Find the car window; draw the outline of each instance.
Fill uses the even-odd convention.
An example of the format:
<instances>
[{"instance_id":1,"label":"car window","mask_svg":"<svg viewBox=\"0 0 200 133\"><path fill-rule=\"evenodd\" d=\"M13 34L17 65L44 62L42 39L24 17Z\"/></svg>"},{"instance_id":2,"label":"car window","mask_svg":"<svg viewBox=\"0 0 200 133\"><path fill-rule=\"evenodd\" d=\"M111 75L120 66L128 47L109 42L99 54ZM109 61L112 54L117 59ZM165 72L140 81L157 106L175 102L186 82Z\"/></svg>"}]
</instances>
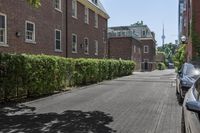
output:
<instances>
[{"instance_id":1,"label":"car window","mask_svg":"<svg viewBox=\"0 0 200 133\"><path fill-rule=\"evenodd\" d=\"M193 65L191 64L187 64L189 65L185 65L183 69L184 76L185 75L194 76L195 75L199 75L199 69Z\"/></svg>"}]
</instances>

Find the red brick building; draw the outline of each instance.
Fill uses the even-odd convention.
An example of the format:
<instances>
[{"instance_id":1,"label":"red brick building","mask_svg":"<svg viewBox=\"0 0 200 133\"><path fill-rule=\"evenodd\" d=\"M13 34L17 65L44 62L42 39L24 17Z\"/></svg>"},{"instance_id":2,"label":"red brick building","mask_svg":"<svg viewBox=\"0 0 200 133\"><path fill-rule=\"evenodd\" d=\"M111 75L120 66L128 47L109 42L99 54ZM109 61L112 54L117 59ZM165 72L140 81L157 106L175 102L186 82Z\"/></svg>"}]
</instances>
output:
<instances>
[{"instance_id":1,"label":"red brick building","mask_svg":"<svg viewBox=\"0 0 200 133\"><path fill-rule=\"evenodd\" d=\"M140 40L142 44L143 48L143 58L142 56L143 60L142 63L141 67L142 65L142 70L152 70L156 69L156 64L155 60L156 54L156 40L155 42L154 38L141 38Z\"/></svg>"},{"instance_id":2,"label":"red brick building","mask_svg":"<svg viewBox=\"0 0 200 133\"><path fill-rule=\"evenodd\" d=\"M67 51L67 57L76 57L74 58L83 57L102 58L107 56L107 20L109 17L99 0L94 1L88 0L67 0L68 9L67 10L68 14L67 15L68 20L67 23L67 45L68 43Z\"/></svg>"},{"instance_id":3,"label":"red brick building","mask_svg":"<svg viewBox=\"0 0 200 133\"><path fill-rule=\"evenodd\" d=\"M55 55L67 57L73 57L77 58L79 57L102 58L107 56L107 20L109 17L99 0L41 0L41 7L35 8L31 6L24 0L9 0L9 2L4 0L0 0L0 52L23 53L42 54Z\"/></svg>"},{"instance_id":4,"label":"red brick building","mask_svg":"<svg viewBox=\"0 0 200 133\"><path fill-rule=\"evenodd\" d=\"M57 3L50 0L42 0L41 2L42 6L39 8L34 8L27 3L26 0L0 0L0 52L22 53L43 54L63 56L66 56L66 9L65 4L66 6L66 0L60 0L61 3Z\"/></svg>"},{"instance_id":5,"label":"red brick building","mask_svg":"<svg viewBox=\"0 0 200 133\"><path fill-rule=\"evenodd\" d=\"M108 43L108 57L114 59L120 59L129 60L133 60L137 63L136 70L140 70L141 68L142 56L143 51L142 46L140 41L132 37L115 37L113 38L109 38Z\"/></svg>"},{"instance_id":6,"label":"red brick building","mask_svg":"<svg viewBox=\"0 0 200 133\"><path fill-rule=\"evenodd\" d=\"M155 40L150 38L143 38L139 39L139 40L132 37L110 37L108 41L108 52L109 58L118 59L130 60L134 60L137 63L136 70L146 71L150 71L155 69L156 65L155 59L156 53L156 48L155 50L156 45Z\"/></svg>"},{"instance_id":7,"label":"red brick building","mask_svg":"<svg viewBox=\"0 0 200 133\"><path fill-rule=\"evenodd\" d=\"M200 1L198 0L180 0L179 4L184 3L183 13L178 15L181 16L183 19L182 24L179 23L182 32L180 33L181 35L179 36L186 36L186 45L187 57L187 61L189 61L193 59L198 58L200 57L200 24L199 26L200 20Z\"/></svg>"}]
</instances>

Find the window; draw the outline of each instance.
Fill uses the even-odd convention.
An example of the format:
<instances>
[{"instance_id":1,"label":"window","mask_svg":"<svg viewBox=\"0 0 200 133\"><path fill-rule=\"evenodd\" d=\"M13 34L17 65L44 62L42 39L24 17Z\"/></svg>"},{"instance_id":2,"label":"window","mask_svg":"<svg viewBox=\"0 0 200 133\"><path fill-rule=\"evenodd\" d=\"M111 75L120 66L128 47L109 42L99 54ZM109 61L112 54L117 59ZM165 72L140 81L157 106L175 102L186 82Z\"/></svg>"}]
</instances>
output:
<instances>
[{"instance_id":1,"label":"window","mask_svg":"<svg viewBox=\"0 0 200 133\"><path fill-rule=\"evenodd\" d=\"M85 9L85 15L84 19L85 23L89 24L89 10L86 6Z\"/></svg>"},{"instance_id":2,"label":"window","mask_svg":"<svg viewBox=\"0 0 200 133\"><path fill-rule=\"evenodd\" d=\"M146 36L146 31L142 31L142 35L143 37Z\"/></svg>"},{"instance_id":3,"label":"window","mask_svg":"<svg viewBox=\"0 0 200 133\"><path fill-rule=\"evenodd\" d=\"M72 0L72 17L77 18L77 0Z\"/></svg>"},{"instance_id":4,"label":"window","mask_svg":"<svg viewBox=\"0 0 200 133\"><path fill-rule=\"evenodd\" d=\"M95 13L95 28L98 28L98 14Z\"/></svg>"},{"instance_id":5,"label":"window","mask_svg":"<svg viewBox=\"0 0 200 133\"><path fill-rule=\"evenodd\" d=\"M77 35L76 34L72 34L72 53L77 53Z\"/></svg>"},{"instance_id":6,"label":"window","mask_svg":"<svg viewBox=\"0 0 200 133\"><path fill-rule=\"evenodd\" d=\"M56 28L55 33L55 50L57 51L61 51L61 30L57 30Z\"/></svg>"},{"instance_id":7,"label":"window","mask_svg":"<svg viewBox=\"0 0 200 133\"><path fill-rule=\"evenodd\" d=\"M89 39L88 38L84 38L84 52L85 54L89 54Z\"/></svg>"},{"instance_id":8,"label":"window","mask_svg":"<svg viewBox=\"0 0 200 133\"><path fill-rule=\"evenodd\" d=\"M98 42L99 41L95 40L95 55L98 55Z\"/></svg>"},{"instance_id":9,"label":"window","mask_svg":"<svg viewBox=\"0 0 200 133\"><path fill-rule=\"evenodd\" d=\"M25 29L26 27L25 32L25 41L28 42L35 42L35 24L33 22L27 21L26 20L26 25Z\"/></svg>"},{"instance_id":10,"label":"window","mask_svg":"<svg viewBox=\"0 0 200 133\"><path fill-rule=\"evenodd\" d=\"M142 49L138 48L139 54L141 54L141 50Z\"/></svg>"},{"instance_id":11,"label":"window","mask_svg":"<svg viewBox=\"0 0 200 133\"><path fill-rule=\"evenodd\" d=\"M134 44L134 53L136 53L136 46Z\"/></svg>"},{"instance_id":12,"label":"window","mask_svg":"<svg viewBox=\"0 0 200 133\"><path fill-rule=\"evenodd\" d=\"M6 15L0 13L0 45L6 45L7 43L7 37L6 39L7 35L7 31L6 27L7 29L6 20Z\"/></svg>"},{"instance_id":13,"label":"window","mask_svg":"<svg viewBox=\"0 0 200 133\"><path fill-rule=\"evenodd\" d=\"M54 0L54 5L55 9L59 10L60 12L61 10L61 0Z\"/></svg>"},{"instance_id":14,"label":"window","mask_svg":"<svg viewBox=\"0 0 200 133\"><path fill-rule=\"evenodd\" d=\"M92 0L93 3L97 5L97 3L98 5L97 0Z\"/></svg>"},{"instance_id":15,"label":"window","mask_svg":"<svg viewBox=\"0 0 200 133\"><path fill-rule=\"evenodd\" d=\"M144 47L144 53L149 53L149 48L146 44Z\"/></svg>"}]
</instances>

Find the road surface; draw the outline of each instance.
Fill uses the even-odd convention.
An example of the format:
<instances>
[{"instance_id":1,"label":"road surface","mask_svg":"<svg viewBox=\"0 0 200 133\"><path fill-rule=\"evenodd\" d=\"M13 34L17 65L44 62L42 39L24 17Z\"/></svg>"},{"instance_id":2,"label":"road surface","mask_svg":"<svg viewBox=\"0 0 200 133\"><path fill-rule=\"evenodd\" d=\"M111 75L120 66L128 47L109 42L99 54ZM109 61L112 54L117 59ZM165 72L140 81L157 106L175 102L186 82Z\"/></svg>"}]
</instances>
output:
<instances>
[{"instance_id":1,"label":"road surface","mask_svg":"<svg viewBox=\"0 0 200 133\"><path fill-rule=\"evenodd\" d=\"M181 122L181 107L178 103L175 93L175 84L174 80L175 76L174 70L165 70L163 71L143 72L145 73L135 72L133 75L117 79L110 81L106 81L98 84L71 90L73 91L63 93L22 104L3 107L0 108L0 132L8 132L13 133L18 132L37 133L41 132L64 133L180 133Z\"/></svg>"}]
</instances>

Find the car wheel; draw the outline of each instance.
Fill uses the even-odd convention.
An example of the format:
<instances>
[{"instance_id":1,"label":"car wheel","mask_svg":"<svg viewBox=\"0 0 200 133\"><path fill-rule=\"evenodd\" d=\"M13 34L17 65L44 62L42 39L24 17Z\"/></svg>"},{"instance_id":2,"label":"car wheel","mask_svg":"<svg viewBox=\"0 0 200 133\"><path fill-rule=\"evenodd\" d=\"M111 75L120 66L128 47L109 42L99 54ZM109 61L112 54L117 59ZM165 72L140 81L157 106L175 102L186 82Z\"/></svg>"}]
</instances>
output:
<instances>
[{"instance_id":1,"label":"car wheel","mask_svg":"<svg viewBox=\"0 0 200 133\"><path fill-rule=\"evenodd\" d=\"M182 110L181 125L181 133L186 133L185 126L184 111Z\"/></svg>"}]
</instances>

